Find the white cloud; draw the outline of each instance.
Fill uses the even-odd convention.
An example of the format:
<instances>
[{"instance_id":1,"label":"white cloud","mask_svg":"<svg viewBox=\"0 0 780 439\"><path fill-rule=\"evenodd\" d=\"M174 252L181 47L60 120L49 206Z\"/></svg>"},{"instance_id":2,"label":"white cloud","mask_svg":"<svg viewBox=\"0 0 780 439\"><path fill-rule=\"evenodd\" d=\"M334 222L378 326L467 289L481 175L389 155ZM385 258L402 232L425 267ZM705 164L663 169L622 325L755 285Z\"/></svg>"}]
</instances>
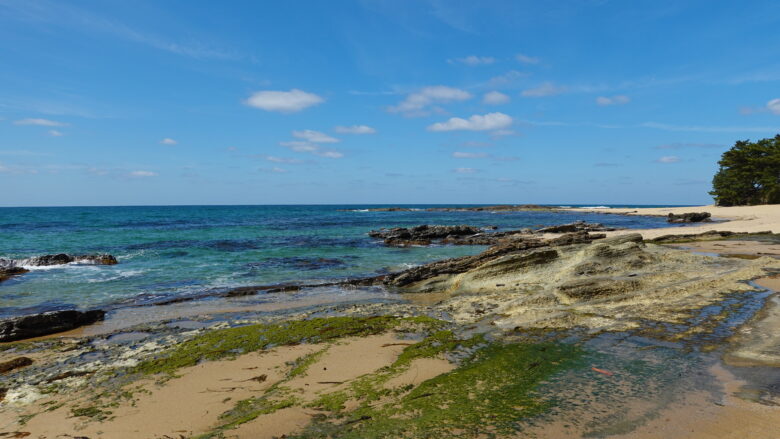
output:
<instances>
[{"instance_id":1,"label":"white cloud","mask_svg":"<svg viewBox=\"0 0 780 439\"><path fill-rule=\"evenodd\" d=\"M430 125L427 129L435 132L461 130L479 131L490 130L497 130L505 128L512 124L512 118L505 114L498 112L481 115L473 115L467 120L462 118L454 117L445 122L441 122Z\"/></svg>"},{"instance_id":2,"label":"white cloud","mask_svg":"<svg viewBox=\"0 0 780 439\"><path fill-rule=\"evenodd\" d=\"M334 130L338 133L349 134L372 134L376 133L376 129L372 127L364 125L354 125L350 126L336 126Z\"/></svg>"},{"instance_id":3,"label":"white cloud","mask_svg":"<svg viewBox=\"0 0 780 439\"><path fill-rule=\"evenodd\" d=\"M53 137L60 137L64 135L61 131L55 130L49 130L48 134Z\"/></svg>"},{"instance_id":4,"label":"white cloud","mask_svg":"<svg viewBox=\"0 0 780 439\"><path fill-rule=\"evenodd\" d=\"M453 172L461 174L473 174L478 172L477 170L473 168L468 168L462 167L460 168L454 168Z\"/></svg>"},{"instance_id":5,"label":"white cloud","mask_svg":"<svg viewBox=\"0 0 780 439\"><path fill-rule=\"evenodd\" d=\"M519 62L527 64L538 64L540 60L536 57L533 57L518 53L517 55L516 53L515 59Z\"/></svg>"},{"instance_id":6,"label":"white cloud","mask_svg":"<svg viewBox=\"0 0 780 439\"><path fill-rule=\"evenodd\" d=\"M482 102L485 104L494 105L498 105L507 103L511 100L507 95L497 91L492 91L484 94Z\"/></svg>"},{"instance_id":7,"label":"white cloud","mask_svg":"<svg viewBox=\"0 0 780 439\"><path fill-rule=\"evenodd\" d=\"M565 92L566 88L562 86L558 86L551 82L544 82L538 86L530 89L527 89L522 92L522 96L529 97L543 97L557 95Z\"/></svg>"},{"instance_id":8,"label":"white cloud","mask_svg":"<svg viewBox=\"0 0 780 439\"><path fill-rule=\"evenodd\" d=\"M271 90L257 92L251 95L245 102L247 105L268 111L274 111L284 113L293 113L324 102L324 99L317 95L297 89L292 89L289 91L269 91Z\"/></svg>"},{"instance_id":9,"label":"white cloud","mask_svg":"<svg viewBox=\"0 0 780 439\"><path fill-rule=\"evenodd\" d=\"M296 164L303 163L303 161L299 159L291 158L286 158L274 156L265 156L265 159L272 162L279 163Z\"/></svg>"},{"instance_id":10,"label":"white cloud","mask_svg":"<svg viewBox=\"0 0 780 439\"><path fill-rule=\"evenodd\" d=\"M471 66L490 64L492 64L495 62L495 58L491 57L483 57L472 55L466 57L447 60L450 64L459 63Z\"/></svg>"},{"instance_id":11,"label":"white cloud","mask_svg":"<svg viewBox=\"0 0 780 439\"><path fill-rule=\"evenodd\" d=\"M660 163L668 164L672 163L676 163L680 161L680 158L676 156L663 156L658 159L657 162Z\"/></svg>"},{"instance_id":12,"label":"white cloud","mask_svg":"<svg viewBox=\"0 0 780 439\"><path fill-rule=\"evenodd\" d=\"M780 98L776 98L778 99L773 99L769 101L766 105L767 109L774 114L780 115Z\"/></svg>"},{"instance_id":13,"label":"white cloud","mask_svg":"<svg viewBox=\"0 0 780 439\"><path fill-rule=\"evenodd\" d=\"M335 143L339 142L339 139L334 138L324 133L312 130L305 129L307 130L292 131L292 135L297 138L302 139L309 142L316 143Z\"/></svg>"},{"instance_id":14,"label":"white cloud","mask_svg":"<svg viewBox=\"0 0 780 439\"><path fill-rule=\"evenodd\" d=\"M318 150L320 146L304 141L287 141L285 142L280 142L281 146L288 148L296 152L313 152Z\"/></svg>"},{"instance_id":15,"label":"white cloud","mask_svg":"<svg viewBox=\"0 0 780 439\"><path fill-rule=\"evenodd\" d=\"M332 150L324 150L317 144L306 141L289 141L285 142L280 142L281 146L291 149L292 151L309 153L323 157L330 158L340 158L344 156L344 154L340 152Z\"/></svg>"},{"instance_id":16,"label":"white cloud","mask_svg":"<svg viewBox=\"0 0 780 439\"><path fill-rule=\"evenodd\" d=\"M482 158L487 157L487 153L483 153L461 152L453 152L452 156L455 158Z\"/></svg>"},{"instance_id":17,"label":"white cloud","mask_svg":"<svg viewBox=\"0 0 780 439\"><path fill-rule=\"evenodd\" d=\"M19 120L12 122L16 125L33 125L37 126L58 127L68 126L68 124L66 123L45 119L39 118L27 118Z\"/></svg>"},{"instance_id":18,"label":"white cloud","mask_svg":"<svg viewBox=\"0 0 780 439\"><path fill-rule=\"evenodd\" d=\"M473 96L470 93L460 89L444 86L431 86L424 88L417 92L407 95L406 99L397 105L389 107L388 111L396 113L405 113L410 116L427 114L424 110L428 107L434 104L468 100Z\"/></svg>"},{"instance_id":19,"label":"white cloud","mask_svg":"<svg viewBox=\"0 0 780 439\"><path fill-rule=\"evenodd\" d=\"M596 97L595 101L598 105L602 106L617 105L621 105L626 104L630 102L630 97L623 95L617 95L609 97L603 96Z\"/></svg>"},{"instance_id":20,"label":"white cloud","mask_svg":"<svg viewBox=\"0 0 780 439\"><path fill-rule=\"evenodd\" d=\"M175 140L171 138L164 138L158 143L165 145L176 145L178 142Z\"/></svg>"},{"instance_id":21,"label":"white cloud","mask_svg":"<svg viewBox=\"0 0 780 439\"><path fill-rule=\"evenodd\" d=\"M155 172L143 170L137 170L135 171L129 172L128 176L137 178L154 177L159 175Z\"/></svg>"}]
</instances>

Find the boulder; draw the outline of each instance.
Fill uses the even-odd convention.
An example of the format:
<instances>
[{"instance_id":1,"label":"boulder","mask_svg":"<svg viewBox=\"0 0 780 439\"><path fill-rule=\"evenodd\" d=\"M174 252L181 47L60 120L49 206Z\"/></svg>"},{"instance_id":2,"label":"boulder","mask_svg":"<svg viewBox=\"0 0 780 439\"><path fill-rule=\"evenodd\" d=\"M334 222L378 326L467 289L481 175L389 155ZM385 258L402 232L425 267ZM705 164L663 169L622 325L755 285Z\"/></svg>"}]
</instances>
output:
<instances>
[{"instance_id":1,"label":"boulder","mask_svg":"<svg viewBox=\"0 0 780 439\"><path fill-rule=\"evenodd\" d=\"M91 324L104 319L105 315L105 311L101 310L79 311L75 310L63 310L43 313L0 320L0 342L8 342L41 336L65 331Z\"/></svg>"},{"instance_id":2,"label":"boulder","mask_svg":"<svg viewBox=\"0 0 780 439\"><path fill-rule=\"evenodd\" d=\"M712 220L710 220L711 214L708 212L690 212L692 213L675 214L669 213L667 218L667 222L672 223L685 223L708 222Z\"/></svg>"}]
</instances>

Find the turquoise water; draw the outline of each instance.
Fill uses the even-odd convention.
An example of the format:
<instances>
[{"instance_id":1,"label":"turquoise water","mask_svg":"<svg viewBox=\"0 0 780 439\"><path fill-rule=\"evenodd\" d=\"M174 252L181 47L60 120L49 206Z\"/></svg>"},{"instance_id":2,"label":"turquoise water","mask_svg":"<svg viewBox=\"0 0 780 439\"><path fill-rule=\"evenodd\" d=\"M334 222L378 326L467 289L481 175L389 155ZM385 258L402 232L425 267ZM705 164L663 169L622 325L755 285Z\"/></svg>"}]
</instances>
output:
<instances>
[{"instance_id":1,"label":"turquoise water","mask_svg":"<svg viewBox=\"0 0 780 439\"><path fill-rule=\"evenodd\" d=\"M0 317L44 310L144 303L185 295L196 295L229 287L287 282L311 282L374 275L444 258L479 253L483 247L457 246L437 246L425 248L388 248L366 235L370 229L425 224L465 224L481 226L496 225L501 230L559 224L580 220L627 228L651 228L669 226L663 218L577 213L528 212L493 213L487 212L361 212L369 206L169 206L165 207L100 207L0 208L0 257L16 259L51 253L110 253L118 258L120 264L113 266L76 265L43 267L0 284Z\"/></svg>"}]
</instances>

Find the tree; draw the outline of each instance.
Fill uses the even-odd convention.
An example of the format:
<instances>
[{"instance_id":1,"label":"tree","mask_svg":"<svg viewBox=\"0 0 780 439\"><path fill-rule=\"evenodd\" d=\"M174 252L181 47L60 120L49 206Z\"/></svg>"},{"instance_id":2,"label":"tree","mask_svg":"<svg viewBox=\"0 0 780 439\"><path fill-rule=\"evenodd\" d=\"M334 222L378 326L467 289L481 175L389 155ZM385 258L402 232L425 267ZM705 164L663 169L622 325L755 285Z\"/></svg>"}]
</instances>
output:
<instances>
[{"instance_id":1,"label":"tree","mask_svg":"<svg viewBox=\"0 0 780 439\"><path fill-rule=\"evenodd\" d=\"M769 204L775 204L780 203L780 134L772 138L763 139L755 142L746 141L737 141L731 149L723 153L721 159L718 163L720 167L713 179L713 189L710 193L714 198L717 205L723 206Z\"/></svg>"}]
</instances>

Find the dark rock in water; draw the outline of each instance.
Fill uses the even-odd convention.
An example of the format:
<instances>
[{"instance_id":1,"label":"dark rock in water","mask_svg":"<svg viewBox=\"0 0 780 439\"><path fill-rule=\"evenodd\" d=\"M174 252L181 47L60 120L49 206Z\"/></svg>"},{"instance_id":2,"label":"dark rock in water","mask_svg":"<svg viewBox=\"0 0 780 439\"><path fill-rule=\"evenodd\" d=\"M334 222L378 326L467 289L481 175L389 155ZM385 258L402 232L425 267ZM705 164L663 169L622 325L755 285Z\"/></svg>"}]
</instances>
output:
<instances>
[{"instance_id":1,"label":"dark rock in water","mask_svg":"<svg viewBox=\"0 0 780 439\"><path fill-rule=\"evenodd\" d=\"M20 275L30 271L21 267L13 266L0 266L0 282L4 281L14 276Z\"/></svg>"},{"instance_id":2,"label":"dark rock in water","mask_svg":"<svg viewBox=\"0 0 780 439\"><path fill-rule=\"evenodd\" d=\"M7 342L19 340L61 332L87 325L103 320L105 316L105 311L101 310L80 311L74 310L63 310L12 318L0 321L0 342Z\"/></svg>"},{"instance_id":3,"label":"dark rock in water","mask_svg":"<svg viewBox=\"0 0 780 439\"><path fill-rule=\"evenodd\" d=\"M109 254L98 254L76 255L63 254L57 254L45 255L29 258L18 262L19 265L38 266L44 266L61 265L76 262L81 263L101 265L114 265L118 263L117 259L113 256Z\"/></svg>"},{"instance_id":4,"label":"dark rock in water","mask_svg":"<svg viewBox=\"0 0 780 439\"><path fill-rule=\"evenodd\" d=\"M473 235L481 233L485 230L479 227L464 225L447 226L439 225L422 225L410 228L397 228L373 230L368 233L370 237L382 239L386 245L399 247L417 245L430 245L433 240L437 240L450 239L454 237Z\"/></svg>"},{"instance_id":5,"label":"dark rock in water","mask_svg":"<svg viewBox=\"0 0 780 439\"><path fill-rule=\"evenodd\" d=\"M536 230L536 233L572 233L582 231L608 231L617 230L614 228L609 228L599 223L588 223L584 221L576 221L576 222L565 224L552 226L541 228Z\"/></svg>"},{"instance_id":6,"label":"dark rock in water","mask_svg":"<svg viewBox=\"0 0 780 439\"><path fill-rule=\"evenodd\" d=\"M19 368L28 366L33 364L33 360L27 357L18 357L11 360L4 362L0 363L0 374L4 374Z\"/></svg>"},{"instance_id":7,"label":"dark rock in water","mask_svg":"<svg viewBox=\"0 0 780 439\"><path fill-rule=\"evenodd\" d=\"M711 214L708 212L692 212L690 213L677 214L669 213L667 218L667 222L672 223L685 223L706 222L710 221Z\"/></svg>"}]
</instances>

